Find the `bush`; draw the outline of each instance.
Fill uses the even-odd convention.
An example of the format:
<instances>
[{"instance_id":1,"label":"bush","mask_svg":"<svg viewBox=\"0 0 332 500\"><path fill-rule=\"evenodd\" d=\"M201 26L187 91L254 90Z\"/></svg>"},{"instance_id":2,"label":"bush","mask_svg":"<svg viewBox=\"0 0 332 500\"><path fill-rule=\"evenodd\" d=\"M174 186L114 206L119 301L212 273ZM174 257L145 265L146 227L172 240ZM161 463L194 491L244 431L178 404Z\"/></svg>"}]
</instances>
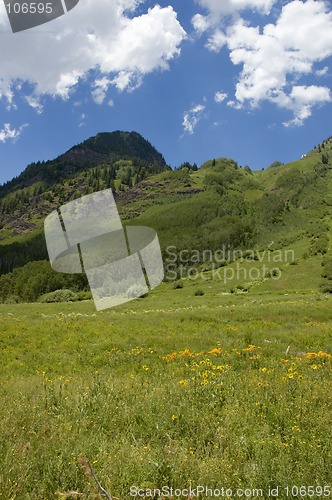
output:
<instances>
[{"instance_id":1,"label":"bush","mask_svg":"<svg viewBox=\"0 0 332 500\"><path fill-rule=\"evenodd\" d=\"M178 281L173 284L173 289L182 289L183 287L183 283L180 281Z\"/></svg>"},{"instance_id":2,"label":"bush","mask_svg":"<svg viewBox=\"0 0 332 500\"><path fill-rule=\"evenodd\" d=\"M68 289L60 289L62 290L57 290L53 292L47 293L39 297L38 301L42 303L68 302L72 302L77 301L79 300L79 296L74 292Z\"/></svg>"},{"instance_id":3,"label":"bush","mask_svg":"<svg viewBox=\"0 0 332 500\"><path fill-rule=\"evenodd\" d=\"M329 162L329 158L328 154L324 153L323 152L321 159L322 159L322 163L325 165L327 165Z\"/></svg>"},{"instance_id":4,"label":"bush","mask_svg":"<svg viewBox=\"0 0 332 500\"><path fill-rule=\"evenodd\" d=\"M275 168L283 165L284 164L279 161L275 161L269 165L268 168Z\"/></svg>"},{"instance_id":5,"label":"bush","mask_svg":"<svg viewBox=\"0 0 332 500\"><path fill-rule=\"evenodd\" d=\"M245 165L243 169L244 171L252 175L253 175L251 168L247 165Z\"/></svg>"},{"instance_id":6,"label":"bush","mask_svg":"<svg viewBox=\"0 0 332 500\"><path fill-rule=\"evenodd\" d=\"M12 295L8 297L4 302L6 304L16 304L20 302L20 297L19 297L16 295Z\"/></svg>"},{"instance_id":7,"label":"bush","mask_svg":"<svg viewBox=\"0 0 332 500\"><path fill-rule=\"evenodd\" d=\"M90 300L92 299L92 295L91 291L81 291L77 293L78 299L79 300L81 301L86 300Z\"/></svg>"},{"instance_id":8,"label":"bush","mask_svg":"<svg viewBox=\"0 0 332 500\"><path fill-rule=\"evenodd\" d=\"M320 285L320 291L323 293L332 293L332 283L328 284L330 283L324 283Z\"/></svg>"},{"instance_id":9,"label":"bush","mask_svg":"<svg viewBox=\"0 0 332 500\"><path fill-rule=\"evenodd\" d=\"M199 290L196 290L194 295L197 296L202 296L206 293L201 289L197 289Z\"/></svg>"},{"instance_id":10,"label":"bush","mask_svg":"<svg viewBox=\"0 0 332 500\"><path fill-rule=\"evenodd\" d=\"M272 269L267 269L265 273L264 278L267 279L280 276L281 272L281 269L279 268L274 268ZM292 263L288 264L291 265L292 265Z\"/></svg>"},{"instance_id":11,"label":"bush","mask_svg":"<svg viewBox=\"0 0 332 500\"><path fill-rule=\"evenodd\" d=\"M329 241L326 235L322 235L317 238L318 239L313 239L310 246L310 253L313 255L321 254L325 254L327 252L328 248Z\"/></svg>"},{"instance_id":12,"label":"bush","mask_svg":"<svg viewBox=\"0 0 332 500\"><path fill-rule=\"evenodd\" d=\"M241 285L237 285L235 288L235 293L239 292L240 293L248 292L250 288L252 285L252 283L248 283Z\"/></svg>"}]
</instances>

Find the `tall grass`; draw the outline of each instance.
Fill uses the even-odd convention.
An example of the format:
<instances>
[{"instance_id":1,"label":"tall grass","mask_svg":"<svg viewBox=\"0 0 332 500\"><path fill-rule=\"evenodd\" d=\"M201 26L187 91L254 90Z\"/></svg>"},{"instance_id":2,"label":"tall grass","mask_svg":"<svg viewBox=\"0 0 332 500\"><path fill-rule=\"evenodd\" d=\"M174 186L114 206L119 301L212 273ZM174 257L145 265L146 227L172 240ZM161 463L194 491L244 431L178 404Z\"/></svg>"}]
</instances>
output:
<instances>
[{"instance_id":1,"label":"tall grass","mask_svg":"<svg viewBox=\"0 0 332 500\"><path fill-rule=\"evenodd\" d=\"M2 306L0 310L1 336L1 442L0 499L57 499L69 492L84 493L86 498L96 490L92 480L84 472L77 458L82 455L89 460L104 488L117 498L125 498L133 485L143 488L159 488L166 485L178 488L198 485L257 488L293 485L328 485L332 478L331 434L330 429L332 404L330 300L317 301L314 296L270 296L254 301L235 296L218 297L218 302L205 297L193 297L195 304L161 307L181 291L170 289L147 299L139 300L114 310L94 314L91 303Z\"/></svg>"}]
</instances>

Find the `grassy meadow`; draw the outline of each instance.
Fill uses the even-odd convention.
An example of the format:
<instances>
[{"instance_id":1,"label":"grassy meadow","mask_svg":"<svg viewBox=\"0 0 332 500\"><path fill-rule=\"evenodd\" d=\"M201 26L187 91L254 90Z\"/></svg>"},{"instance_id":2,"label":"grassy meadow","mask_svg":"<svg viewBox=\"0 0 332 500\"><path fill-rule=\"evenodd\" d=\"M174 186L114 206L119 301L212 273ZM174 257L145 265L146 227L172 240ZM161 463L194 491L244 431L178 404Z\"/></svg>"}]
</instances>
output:
<instances>
[{"instance_id":1,"label":"grassy meadow","mask_svg":"<svg viewBox=\"0 0 332 500\"><path fill-rule=\"evenodd\" d=\"M228 158L211 159L199 168L186 162L174 171L168 169L161 155L137 133L98 134L53 161L31 164L22 174L0 188L0 500L33 500L110 498L117 500L132 498L136 487L151 498L159 495L147 493L164 486L180 490L200 486L228 490L222 497L298 498L332 497L332 453L331 449L332 397L332 137L325 141L301 159L282 166L278 161L264 171L255 171ZM98 313L89 299L88 284L84 276L55 273L49 265L43 226L45 216L70 201L104 189L112 189L121 218L125 225L150 226L158 232L167 279L147 296ZM206 259L202 252L218 253L223 248L242 249L241 256ZM79 303L40 303L59 293L75 295ZM107 493L103 496L96 478ZM163 498L181 498L171 493ZM181 497L196 498L191 492Z\"/></svg>"},{"instance_id":2,"label":"grassy meadow","mask_svg":"<svg viewBox=\"0 0 332 500\"><path fill-rule=\"evenodd\" d=\"M57 304L9 304L0 306L1 344L0 356L1 390L0 498L11 499L103 498L86 464L88 460L101 484L114 499L130 498L130 487L136 486L146 490L166 486L180 489L205 485L211 488L262 489L265 499L269 488L292 486L331 486L332 470L331 432L332 396L332 352L331 297L317 292L308 272L307 282L302 278L302 290L293 290L291 285L303 272L299 265L293 265L284 279L284 287L272 287L270 280L253 287L246 293L229 293L229 286L221 286L217 279L183 280L183 289L165 283L147 297L97 313L91 301ZM278 498L306 498L281 491ZM205 295L195 295L200 289Z\"/></svg>"}]
</instances>

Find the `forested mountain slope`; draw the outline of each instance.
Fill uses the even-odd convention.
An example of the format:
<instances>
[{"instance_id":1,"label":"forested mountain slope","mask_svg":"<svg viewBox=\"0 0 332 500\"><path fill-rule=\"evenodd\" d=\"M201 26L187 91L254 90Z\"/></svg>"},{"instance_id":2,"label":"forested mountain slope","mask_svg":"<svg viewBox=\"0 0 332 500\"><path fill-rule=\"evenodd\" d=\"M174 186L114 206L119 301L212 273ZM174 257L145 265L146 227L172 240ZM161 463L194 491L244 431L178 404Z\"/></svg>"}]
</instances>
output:
<instances>
[{"instance_id":1,"label":"forested mountain slope","mask_svg":"<svg viewBox=\"0 0 332 500\"><path fill-rule=\"evenodd\" d=\"M264 171L256 171L238 165L234 160L223 157L209 160L200 167L186 163L173 171L167 165L161 154L136 132L115 132L100 134L87 140L50 162L31 165L18 177L0 188L0 272L8 284L12 278L11 272L16 268L15 275L26 272L18 269L30 262L29 272L37 273L38 261L48 260L43 232L43 221L52 210L71 200L102 189L112 188L123 223L152 226L158 233L164 257L167 258L169 247L190 252L217 251L223 248L261 251L267 248L273 251L297 244L303 258L329 254L332 207L332 142L330 137L298 160L285 165L276 162ZM65 286L83 287L83 280L73 283L69 277L55 278L49 265L48 280L41 280L48 291ZM197 265L204 264L204 257L200 257ZM39 291L29 296L31 300ZM12 291L11 285L5 286Z\"/></svg>"}]
</instances>

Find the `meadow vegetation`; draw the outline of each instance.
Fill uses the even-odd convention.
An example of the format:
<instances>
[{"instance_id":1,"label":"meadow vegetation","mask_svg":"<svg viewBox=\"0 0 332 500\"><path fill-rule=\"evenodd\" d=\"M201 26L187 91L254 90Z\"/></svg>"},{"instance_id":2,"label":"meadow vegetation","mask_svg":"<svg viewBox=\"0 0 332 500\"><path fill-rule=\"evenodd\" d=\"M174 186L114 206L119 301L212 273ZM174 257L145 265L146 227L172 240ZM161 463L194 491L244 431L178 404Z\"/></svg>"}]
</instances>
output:
<instances>
[{"instance_id":1,"label":"meadow vegetation","mask_svg":"<svg viewBox=\"0 0 332 500\"><path fill-rule=\"evenodd\" d=\"M115 498L127 498L131 487L156 488L166 485L181 488L198 485L256 488L293 485L329 485L331 480L332 464L331 446L332 370L331 298L308 289L302 292L282 291L269 292L259 287L247 293L230 294L222 291L217 281L209 282L182 280L182 288L164 284L146 298L135 300L115 309L96 313L92 301L55 304L26 304L4 305L0 307L1 339L1 442L0 499L25 499L78 498L68 493L96 493L94 480L85 473L77 458L84 456L89 460L104 488Z\"/></svg>"},{"instance_id":2,"label":"meadow vegetation","mask_svg":"<svg viewBox=\"0 0 332 500\"><path fill-rule=\"evenodd\" d=\"M117 500L129 498L131 485L146 489L197 486L262 489L265 499L269 488L292 486L331 486L332 470L331 424L332 400L332 255L331 251L332 187L331 137L301 159L283 166L278 160L261 173L226 158L211 159L200 168L187 162L171 172L161 155L137 134L118 133L100 134L44 165L32 164L20 176L0 188L0 379L0 500L33 500L101 498L87 462L92 466L102 486ZM159 234L165 267L165 280L158 288L143 297L112 309L96 313L85 276L55 273L48 262L41 222L48 213L71 199L111 186L124 224L152 226ZM283 492L277 498L300 498ZM136 292L128 290L128 299Z\"/></svg>"}]
</instances>

